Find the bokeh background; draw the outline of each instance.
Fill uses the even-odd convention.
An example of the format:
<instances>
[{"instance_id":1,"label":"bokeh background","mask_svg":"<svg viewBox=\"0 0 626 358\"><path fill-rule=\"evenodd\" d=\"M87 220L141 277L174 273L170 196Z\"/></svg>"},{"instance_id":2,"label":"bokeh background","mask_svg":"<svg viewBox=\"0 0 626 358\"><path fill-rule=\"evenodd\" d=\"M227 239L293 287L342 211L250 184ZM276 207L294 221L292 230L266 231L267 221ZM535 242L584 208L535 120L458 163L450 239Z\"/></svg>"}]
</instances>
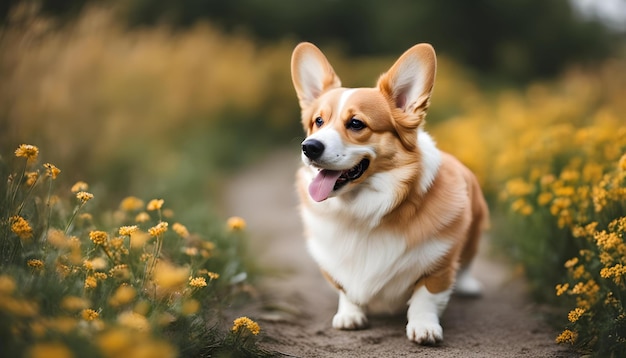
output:
<instances>
[{"instance_id":1,"label":"bokeh background","mask_svg":"<svg viewBox=\"0 0 626 358\"><path fill-rule=\"evenodd\" d=\"M202 227L207 218L222 215L221 194L231 175L276 150L290 150L297 156L303 135L289 71L291 50L300 41L313 41L326 53L346 86L373 86L378 75L387 69L404 50L421 41L433 44L438 54L439 68L427 126L442 148L453 153L477 173L492 208L496 243L520 264L540 300L555 302L566 291L572 296L568 302L588 313L603 302L616 309L606 317L613 340L607 350L626 339L626 315L622 303L626 298L626 225L611 222L626 215L626 3L622 0L477 0L419 1L327 0L311 1L245 0L232 1L100 0L29 1L11 0L0 2L0 156L10 163L15 149L22 143L37 145L47 160L63 170L57 185L68 189L78 180L88 181L101 206L111 207L128 195L164 199L191 228ZM593 315L584 315L587 344L598 344L602 324L594 324ZM594 241L602 227L616 233L615 246L602 246ZM555 296L554 285L569 279L572 286L558 286ZM595 222L596 226L581 231L581 225ZM576 326L581 313L568 321ZM597 299L599 291L608 302Z\"/></svg>"},{"instance_id":2,"label":"bokeh background","mask_svg":"<svg viewBox=\"0 0 626 358\"><path fill-rule=\"evenodd\" d=\"M440 68L428 124L430 129L488 105L503 91L521 93L541 81L552 81L573 72L592 71L591 78L606 68L606 61L623 62L624 23L610 22L565 0L550 1L530 0L503 3L495 0L438 2L327 0L313 2L244 0L240 1L102 1L70 0L62 1L4 1L0 7L0 150L7 153L24 141L37 145L70 176L68 184L78 179L101 183L115 202L126 194L161 196L192 211L209 210L227 172L250 162L277 146L297 148L302 135L298 120L299 114L289 74L290 53L297 41L313 41L326 51L347 86L369 86L404 50L418 42L432 42L440 57ZM507 131L508 114L486 113L483 119L494 132ZM468 153L474 170L486 171L490 163ZM573 91L593 90L583 77L571 85ZM478 143L467 148L488 153L494 148ZM455 138L439 140L453 150ZM492 179L481 175L483 183Z\"/></svg>"}]
</instances>

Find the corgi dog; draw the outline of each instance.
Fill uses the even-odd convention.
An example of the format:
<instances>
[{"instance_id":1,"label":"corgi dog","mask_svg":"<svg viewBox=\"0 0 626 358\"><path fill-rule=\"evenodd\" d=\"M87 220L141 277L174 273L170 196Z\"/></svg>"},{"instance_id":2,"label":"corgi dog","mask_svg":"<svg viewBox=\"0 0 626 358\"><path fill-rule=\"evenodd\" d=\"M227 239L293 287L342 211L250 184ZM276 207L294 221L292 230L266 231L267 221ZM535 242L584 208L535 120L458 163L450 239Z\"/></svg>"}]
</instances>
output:
<instances>
[{"instance_id":1,"label":"corgi dog","mask_svg":"<svg viewBox=\"0 0 626 358\"><path fill-rule=\"evenodd\" d=\"M435 80L436 60L434 49L428 44L418 44L406 51L386 73L382 74L374 88L345 88L322 52L312 43L300 43L293 51L291 63L292 79L301 109L301 117L306 136L301 145L302 166L297 173L297 187L308 249L324 276L339 292L338 308L331 325L338 330L364 329L368 324L367 314L407 312L406 334L409 340L422 344L436 344L444 338L439 319L453 291L478 296L481 284L469 274L468 268L477 250L479 239L488 219L488 209L479 185L473 173L452 156L439 150L431 137L423 128Z\"/></svg>"}]
</instances>

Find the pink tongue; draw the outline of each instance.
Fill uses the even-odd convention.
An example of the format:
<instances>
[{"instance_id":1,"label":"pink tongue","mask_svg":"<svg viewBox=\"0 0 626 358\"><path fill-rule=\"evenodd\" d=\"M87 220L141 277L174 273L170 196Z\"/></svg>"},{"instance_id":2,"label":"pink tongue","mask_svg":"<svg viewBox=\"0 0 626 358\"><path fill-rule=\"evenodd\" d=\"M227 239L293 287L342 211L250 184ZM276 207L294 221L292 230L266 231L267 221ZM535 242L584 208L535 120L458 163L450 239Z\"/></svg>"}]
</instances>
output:
<instances>
[{"instance_id":1,"label":"pink tongue","mask_svg":"<svg viewBox=\"0 0 626 358\"><path fill-rule=\"evenodd\" d=\"M327 199L335 184L337 180L340 176L342 172L341 171L327 170L321 170L314 179L311 183L309 187L309 192L311 196L315 201L320 202Z\"/></svg>"}]
</instances>

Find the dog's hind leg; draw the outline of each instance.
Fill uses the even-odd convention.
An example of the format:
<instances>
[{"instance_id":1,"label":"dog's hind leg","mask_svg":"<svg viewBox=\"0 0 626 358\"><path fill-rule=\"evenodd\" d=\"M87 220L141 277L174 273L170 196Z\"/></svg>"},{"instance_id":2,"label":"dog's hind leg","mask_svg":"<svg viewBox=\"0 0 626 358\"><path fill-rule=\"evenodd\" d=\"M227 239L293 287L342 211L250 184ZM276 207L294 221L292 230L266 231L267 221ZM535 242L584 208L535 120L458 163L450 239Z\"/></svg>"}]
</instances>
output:
<instances>
[{"instance_id":1,"label":"dog's hind leg","mask_svg":"<svg viewBox=\"0 0 626 358\"><path fill-rule=\"evenodd\" d=\"M467 240L461 252L460 259L460 267L457 276L455 286L455 293L467 296L477 296L481 294L482 290L482 284L470 274L470 266L478 251L479 242L481 238L483 230L489 225L489 213L488 208L477 180L468 170L465 177L468 184L472 215L472 220L467 233Z\"/></svg>"}]
</instances>

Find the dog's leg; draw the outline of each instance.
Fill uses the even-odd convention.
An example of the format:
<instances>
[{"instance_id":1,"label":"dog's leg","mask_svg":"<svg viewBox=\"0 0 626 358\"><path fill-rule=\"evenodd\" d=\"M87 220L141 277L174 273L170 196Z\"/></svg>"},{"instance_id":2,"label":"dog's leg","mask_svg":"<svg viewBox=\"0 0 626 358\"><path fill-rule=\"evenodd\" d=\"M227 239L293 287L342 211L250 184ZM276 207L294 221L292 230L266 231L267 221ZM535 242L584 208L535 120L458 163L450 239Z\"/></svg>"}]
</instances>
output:
<instances>
[{"instance_id":1,"label":"dog's leg","mask_svg":"<svg viewBox=\"0 0 626 358\"><path fill-rule=\"evenodd\" d=\"M366 315L363 308L360 306L351 302L342 290L340 292L337 314L333 318L332 325L334 329L351 330L360 329L366 327L368 323Z\"/></svg>"},{"instance_id":2,"label":"dog's leg","mask_svg":"<svg viewBox=\"0 0 626 358\"><path fill-rule=\"evenodd\" d=\"M477 297L481 295L482 291L482 284L475 278L470 274L468 266L464 268L460 269L457 278L454 291L457 295L472 297Z\"/></svg>"},{"instance_id":3,"label":"dog's leg","mask_svg":"<svg viewBox=\"0 0 626 358\"><path fill-rule=\"evenodd\" d=\"M421 285L413 294L409 301L408 315L408 323L406 327L407 336L410 340L420 344L435 344L443 340L443 330L439 322L439 318L447 305L452 291L451 287L436 294L431 293L425 285Z\"/></svg>"}]
</instances>

